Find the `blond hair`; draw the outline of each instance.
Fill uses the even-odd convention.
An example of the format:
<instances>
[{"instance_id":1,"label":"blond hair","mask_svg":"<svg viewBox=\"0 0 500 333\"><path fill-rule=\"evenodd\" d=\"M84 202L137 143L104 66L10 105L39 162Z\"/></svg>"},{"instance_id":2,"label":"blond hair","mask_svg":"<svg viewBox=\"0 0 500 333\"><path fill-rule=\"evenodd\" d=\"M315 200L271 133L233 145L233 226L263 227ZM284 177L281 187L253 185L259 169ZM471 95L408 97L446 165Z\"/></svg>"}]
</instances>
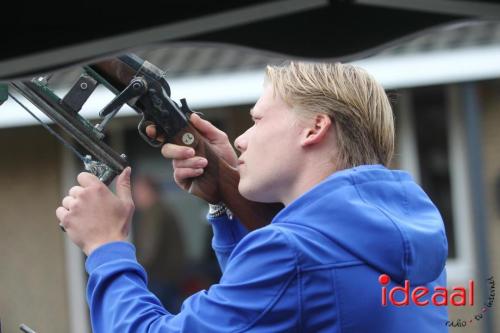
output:
<instances>
[{"instance_id":1,"label":"blond hair","mask_svg":"<svg viewBox=\"0 0 500 333\"><path fill-rule=\"evenodd\" d=\"M338 154L335 158L338 170L365 164L381 164L388 166L392 157L394 149L394 121L391 106L383 87L369 74L364 70L353 65L337 63L317 63L291 62L280 66L268 66L266 71L267 79L273 86L275 93L293 109L305 116L312 116L317 113L327 114L333 121L337 135Z\"/></svg>"}]
</instances>

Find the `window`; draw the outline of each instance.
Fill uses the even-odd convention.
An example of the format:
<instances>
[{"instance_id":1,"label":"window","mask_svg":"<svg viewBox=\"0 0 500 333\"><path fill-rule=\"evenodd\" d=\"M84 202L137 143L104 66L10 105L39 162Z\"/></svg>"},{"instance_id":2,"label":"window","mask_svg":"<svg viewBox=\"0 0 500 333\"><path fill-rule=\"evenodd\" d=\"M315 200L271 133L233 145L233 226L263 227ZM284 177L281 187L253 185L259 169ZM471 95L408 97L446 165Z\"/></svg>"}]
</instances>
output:
<instances>
[{"instance_id":1,"label":"window","mask_svg":"<svg viewBox=\"0 0 500 333\"><path fill-rule=\"evenodd\" d=\"M449 247L449 254L447 264L449 283L457 283L473 277L470 199L470 190L468 185L466 147L463 127L464 123L462 117L460 91L458 86L449 85L414 88L397 92L397 103L395 109L397 125L397 139L398 147L396 157L397 167L409 171L426 192L438 208L444 220Z\"/></svg>"},{"instance_id":2,"label":"window","mask_svg":"<svg viewBox=\"0 0 500 333\"><path fill-rule=\"evenodd\" d=\"M418 88L413 90L413 102L415 127L420 175L419 176L421 185L438 208L443 218L446 230L448 240L449 258L456 258L456 248L454 232L454 225L452 209L449 149L448 150L449 143L448 139L449 133L448 114L445 91L442 87L426 87L424 88Z\"/></svg>"}]
</instances>

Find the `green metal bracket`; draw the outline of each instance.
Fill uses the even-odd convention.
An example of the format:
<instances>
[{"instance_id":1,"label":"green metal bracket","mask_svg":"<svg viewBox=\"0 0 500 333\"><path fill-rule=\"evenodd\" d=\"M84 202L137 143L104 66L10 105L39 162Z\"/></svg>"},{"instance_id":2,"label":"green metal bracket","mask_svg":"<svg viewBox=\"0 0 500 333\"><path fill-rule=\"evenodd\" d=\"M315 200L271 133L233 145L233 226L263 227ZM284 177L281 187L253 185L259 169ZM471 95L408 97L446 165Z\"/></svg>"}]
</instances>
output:
<instances>
[{"instance_id":1,"label":"green metal bracket","mask_svg":"<svg viewBox=\"0 0 500 333\"><path fill-rule=\"evenodd\" d=\"M8 98L8 85L6 84L0 84L0 105L2 105Z\"/></svg>"}]
</instances>

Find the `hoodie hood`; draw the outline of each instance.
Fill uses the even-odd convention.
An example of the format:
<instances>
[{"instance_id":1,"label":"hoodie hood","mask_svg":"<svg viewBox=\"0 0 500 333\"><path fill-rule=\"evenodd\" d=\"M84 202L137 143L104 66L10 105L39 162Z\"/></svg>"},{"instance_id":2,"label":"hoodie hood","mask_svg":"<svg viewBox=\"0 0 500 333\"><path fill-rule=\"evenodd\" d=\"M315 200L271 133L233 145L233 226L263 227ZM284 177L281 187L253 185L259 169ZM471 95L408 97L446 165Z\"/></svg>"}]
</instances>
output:
<instances>
[{"instance_id":1,"label":"hoodie hood","mask_svg":"<svg viewBox=\"0 0 500 333\"><path fill-rule=\"evenodd\" d=\"M407 279L413 284L425 284L436 279L442 272L446 261L448 249L444 226L440 213L425 192L414 181L408 172L396 170L390 170L381 165L365 165L336 172L298 198L276 215L272 223L276 224L289 222L304 224L322 234L334 243L382 273L387 273L394 281L401 282Z\"/></svg>"}]
</instances>

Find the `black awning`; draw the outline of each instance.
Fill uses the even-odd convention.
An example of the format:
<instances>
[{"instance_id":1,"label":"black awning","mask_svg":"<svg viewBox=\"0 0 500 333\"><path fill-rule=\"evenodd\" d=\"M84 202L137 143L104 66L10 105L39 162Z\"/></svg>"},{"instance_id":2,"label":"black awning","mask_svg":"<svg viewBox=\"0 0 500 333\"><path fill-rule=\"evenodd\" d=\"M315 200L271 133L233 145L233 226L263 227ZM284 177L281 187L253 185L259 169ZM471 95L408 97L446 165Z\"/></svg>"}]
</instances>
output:
<instances>
[{"instance_id":1,"label":"black awning","mask_svg":"<svg viewBox=\"0 0 500 333\"><path fill-rule=\"evenodd\" d=\"M339 59L363 56L376 49L396 42L400 39L419 32L468 19L500 19L500 4L496 1L436 0L356 0L300 0L260 1L254 0L234 1L196 1L192 0L156 2L144 0L134 6L133 2L122 7L95 4L94 2L76 3L76 8L66 15L59 14L55 11L46 15L47 8L34 9L31 4L26 6L31 8L29 14L19 11L13 11L24 18L22 23L14 16L4 15L0 24L3 28L2 49L0 53L0 80L32 75L93 60L153 43L167 43L173 41L227 43L270 51L297 57Z\"/></svg>"}]
</instances>

